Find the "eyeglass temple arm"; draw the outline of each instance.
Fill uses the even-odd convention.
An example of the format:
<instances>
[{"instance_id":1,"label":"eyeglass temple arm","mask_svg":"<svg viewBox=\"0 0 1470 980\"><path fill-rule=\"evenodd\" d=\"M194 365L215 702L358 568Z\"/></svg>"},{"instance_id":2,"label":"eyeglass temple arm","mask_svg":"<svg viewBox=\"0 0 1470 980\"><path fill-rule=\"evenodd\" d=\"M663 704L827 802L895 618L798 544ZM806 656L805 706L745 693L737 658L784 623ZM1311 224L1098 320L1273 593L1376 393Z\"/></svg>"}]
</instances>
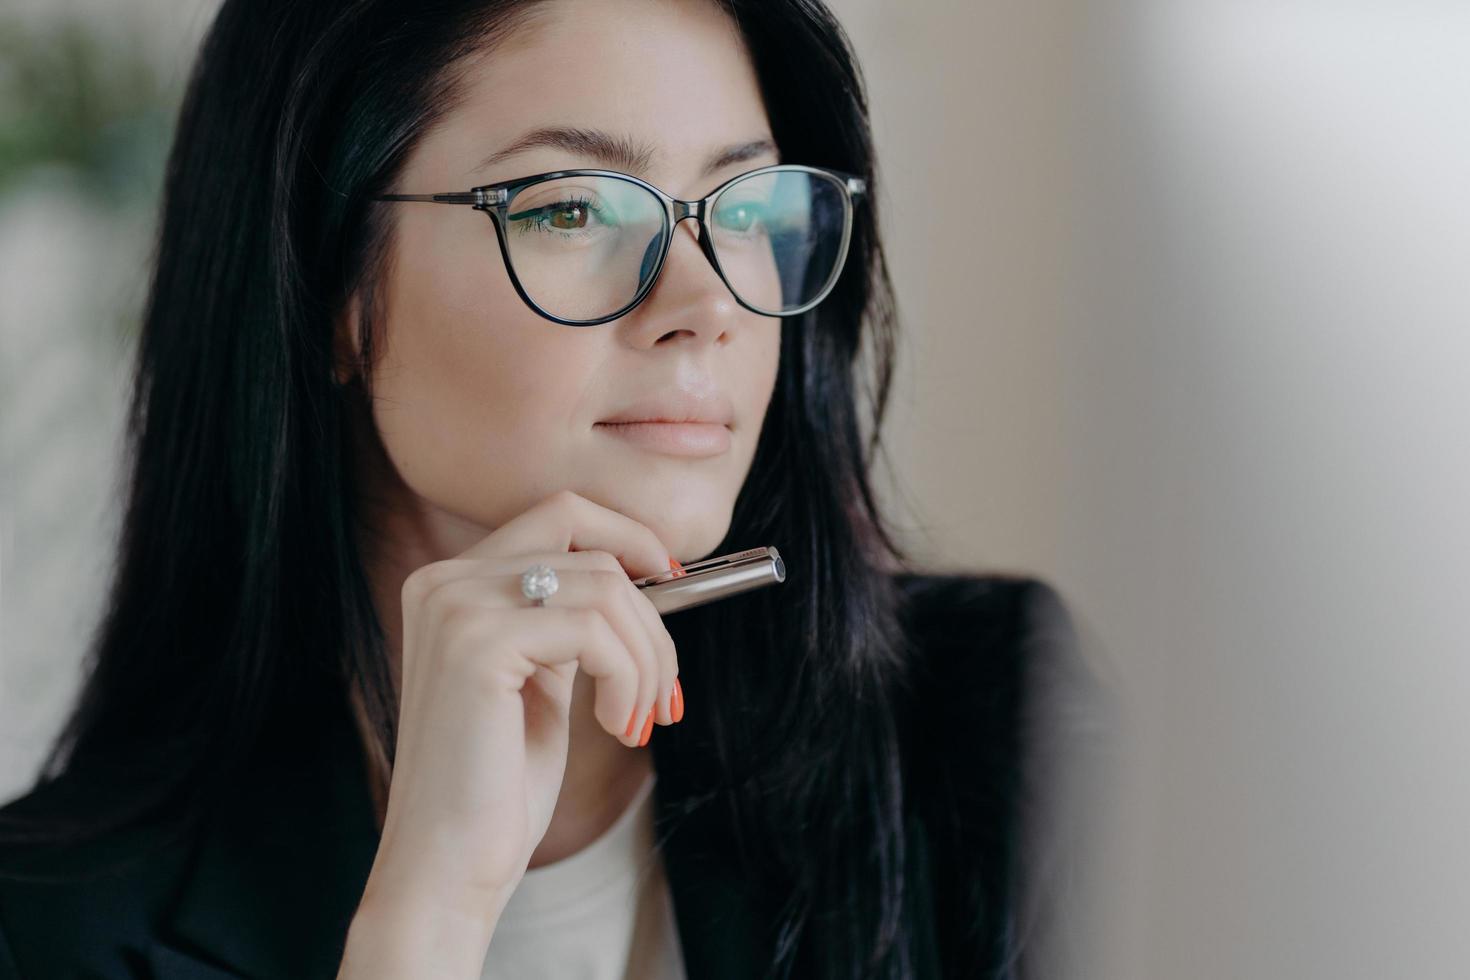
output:
<instances>
[{"instance_id":1,"label":"eyeglass temple arm","mask_svg":"<svg viewBox=\"0 0 1470 980\"><path fill-rule=\"evenodd\" d=\"M435 203L476 205L487 203L485 195L481 192L471 191L433 194L389 194L374 196L372 200L391 201L417 201Z\"/></svg>"}]
</instances>

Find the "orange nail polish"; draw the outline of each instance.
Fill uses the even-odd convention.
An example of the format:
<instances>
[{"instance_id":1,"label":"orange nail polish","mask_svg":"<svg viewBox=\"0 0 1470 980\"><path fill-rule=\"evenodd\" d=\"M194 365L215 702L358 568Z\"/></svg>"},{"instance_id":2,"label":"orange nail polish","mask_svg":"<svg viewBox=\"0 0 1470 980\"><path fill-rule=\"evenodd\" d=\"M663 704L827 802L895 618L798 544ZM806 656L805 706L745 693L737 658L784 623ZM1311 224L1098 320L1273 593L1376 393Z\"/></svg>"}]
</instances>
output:
<instances>
[{"instance_id":1,"label":"orange nail polish","mask_svg":"<svg viewBox=\"0 0 1470 980\"><path fill-rule=\"evenodd\" d=\"M636 704L630 717L625 733L625 737L632 737L636 720L636 713L637 709Z\"/></svg>"},{"instance_id":2,"label":"orange nail polish","mask_svg":"<svg viewBox=\"0 0 1470 980\"><path fill-rule=\"evenodd\" d=\"M682 719L684 712L684 704L681 686L677 677L676 677L674 685L671 707L671 716L674 722L678 722Z\"/></svg>"},{"instance_id":3,"label":"orange nail polish","mask_svg":"<svg viewBox=\"0 0 1470 980\"><path fill-rule=\"evenodd\" d=\"M650 710L638 743L640 747L646 745L649 740L653 726L654 715L654 711Z\"/></svg>"},{"instance_id":4,"label":"orange nail polish","mask_svg":"<svg viewBox=\"0 0 1470 980\"><path fill-rule=\"evenodd\" d=\"M684 574L683 567L676 559L671 556L669 558L670 570L677 572L675 576Z\"/></svg>"}]
</instances>

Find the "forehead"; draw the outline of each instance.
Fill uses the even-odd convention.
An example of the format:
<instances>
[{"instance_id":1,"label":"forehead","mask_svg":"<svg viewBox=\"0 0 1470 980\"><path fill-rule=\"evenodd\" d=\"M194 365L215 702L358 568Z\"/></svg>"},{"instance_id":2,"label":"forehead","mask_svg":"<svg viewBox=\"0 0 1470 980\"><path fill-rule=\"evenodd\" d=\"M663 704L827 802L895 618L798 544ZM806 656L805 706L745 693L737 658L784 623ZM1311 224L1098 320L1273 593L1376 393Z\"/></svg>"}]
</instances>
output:
<instances>
[{"instance_id":1,"label":"forehead","mask_svg":"<svg viewBox=\"0 0 1470 980\"><path fill-rule=\"evenodd\" d=\"M695 192L714 150L771 136L757 77L735 23L709 0L553 0L501 40L495 48L467 60L461 80L461 101L423 141L431 162L451 183L486 183L564 166L609 166L608 159L597 159L592 145L524 138L549 129L602 132L618 136L625 152L619 168L679 191Z\"/></svg>"}]
</instances>

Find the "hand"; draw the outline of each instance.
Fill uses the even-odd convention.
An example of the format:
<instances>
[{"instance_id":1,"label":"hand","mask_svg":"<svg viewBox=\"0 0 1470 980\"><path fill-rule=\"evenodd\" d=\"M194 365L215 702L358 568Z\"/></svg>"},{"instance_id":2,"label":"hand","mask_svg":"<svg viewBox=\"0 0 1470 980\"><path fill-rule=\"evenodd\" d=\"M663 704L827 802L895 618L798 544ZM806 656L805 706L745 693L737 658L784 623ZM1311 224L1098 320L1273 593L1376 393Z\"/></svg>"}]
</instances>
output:
<instances>
[{"instance_id":1,"label":"hand","mask_svg":"<svg viewBox=\"0 0 1470 980\"><path fill-rule=\"evenodd\" d=\"M574 677L579 666L595 679L595 717L604 729L630 747L640 745L646 720L672 724L671 702L678 666L675 646L652 603L630 580L669 570L671 555L647 526L566 490L528 509L455 558L430 563L410 573L403 587L402 683L397 742L381 841L360 909L393 907L395 921L423 923L423 911L446 915L440 921L483 925L483 946L463 953L477 972L496 920L548 827L564 776L569 740L569 711ZM538 562L556 569L560 588L544 607L533 607L521 592L521 572Z\"/></svg>"}]
</instances>

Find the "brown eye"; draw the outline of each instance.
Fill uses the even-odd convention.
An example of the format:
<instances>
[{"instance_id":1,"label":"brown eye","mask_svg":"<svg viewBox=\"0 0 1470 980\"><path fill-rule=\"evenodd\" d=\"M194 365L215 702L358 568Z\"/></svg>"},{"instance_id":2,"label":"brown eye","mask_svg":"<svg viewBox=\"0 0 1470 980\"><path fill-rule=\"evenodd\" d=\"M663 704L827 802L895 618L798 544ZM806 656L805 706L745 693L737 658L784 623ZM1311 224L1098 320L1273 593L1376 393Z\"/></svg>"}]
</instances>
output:
<instances>
[{"instance_id":1,"label":"brown eye","mask_svg":"<svg viewBox=\"0 0 1470 980\"><path fill-rule=\"evenodd\" d=\"M508 215L512 228L519 232L541 232L592 233L596 226L607 224L608 218L605 209L590 198L575 197L562 200L556 200Z\"/></svg>"},{"instance_id":2,"label":"brown eye","mask_svg":"<svg viewBox=\"0 0 1470 980\"><path fill-rule=\"evenodd\" d=\"M569 207L563 207L552 213L551 221L553 226L560 230L579 230L585 226L587 213L582 205L573 205Z\"/></svg>"}]
</instances>

